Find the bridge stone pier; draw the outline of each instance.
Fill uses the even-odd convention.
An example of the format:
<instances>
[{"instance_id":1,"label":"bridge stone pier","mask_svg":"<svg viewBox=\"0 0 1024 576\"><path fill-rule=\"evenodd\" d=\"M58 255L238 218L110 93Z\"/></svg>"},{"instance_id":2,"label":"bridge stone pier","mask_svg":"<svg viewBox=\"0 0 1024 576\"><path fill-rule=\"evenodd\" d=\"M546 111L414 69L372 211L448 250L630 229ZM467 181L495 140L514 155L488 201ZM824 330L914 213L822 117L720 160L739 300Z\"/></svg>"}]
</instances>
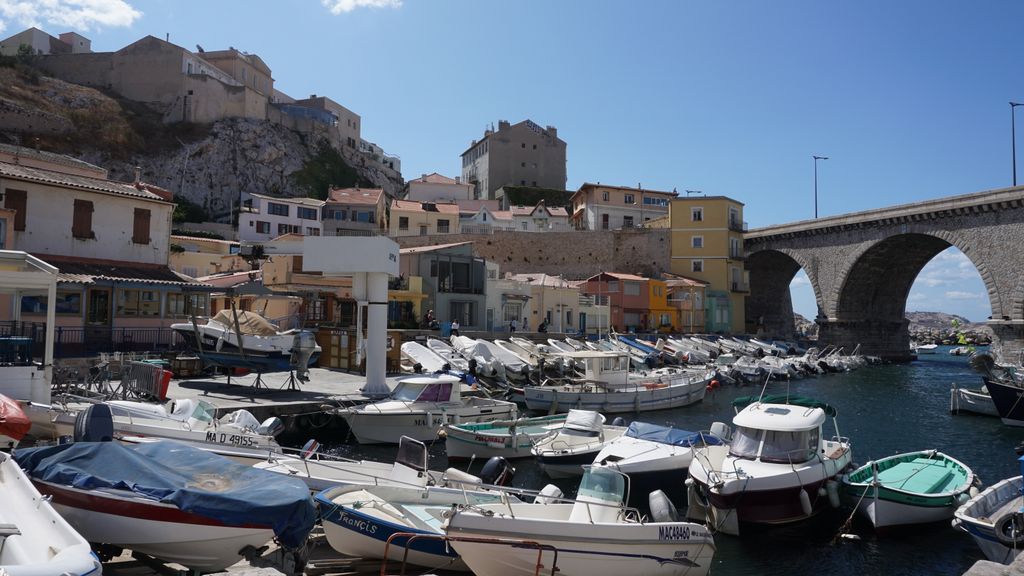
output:
<instances>
[{"instance_id":1,"label":"bridge stone pier","mask_svg":"<svg viewBox=\"0 0 1024 576\"><path fill-rule=\"evenodd\" d=\"M745 236L745 249L751 284L746 313L748 321L767 336L790 338L795 335L789 285L801 268L810 280L818 306L819 341L852 350L860 343L862 352L896 361L910 358L908 326L905 316L907 296L919 272L933 257L954 245L975 265L986 287L992 312L988 322L995 334L994 349L1007 361L1018 361L1024 346L1024 186L983 192L750 230ZM947 290L958 290L953 279Z\"/></svg>"}]
</instances>

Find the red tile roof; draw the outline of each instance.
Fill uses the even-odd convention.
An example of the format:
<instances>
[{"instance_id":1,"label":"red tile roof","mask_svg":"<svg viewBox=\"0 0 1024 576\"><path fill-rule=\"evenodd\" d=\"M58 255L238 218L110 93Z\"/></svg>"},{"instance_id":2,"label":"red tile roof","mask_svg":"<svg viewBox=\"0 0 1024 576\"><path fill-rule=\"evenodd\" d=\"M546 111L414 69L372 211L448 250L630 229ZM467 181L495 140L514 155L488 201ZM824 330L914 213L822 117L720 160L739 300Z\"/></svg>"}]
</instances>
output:
<instances>
[{"instance_id":1,"label":"red tile roof","mask_svg":"<svg viewBox=\"0 0 1024 576\"><path fill-rule=\"evenodd\" d=\"M331 189L328 194L327 202L332 203L337 203L367 205L377 205L383 193L383 189L375 189L347 188L345 189Z\"/></svg>"},{"instance_id":2,"label":"red tile roof","mask_svg":"<svg viewBox=\"0 0 1024 576\"><path fill-rule=\"evenodd\" d=\"M69 174L14 164L0 162L0 176L46 184L53 184L81 190L122 195L148 200L166 202L160 195L147 189L150 185L126 183ZM155 189L162 190L154 186Z\"/></svg>"},{"instance_id":3,"label":"red tile roof","mask_svg":"<svg viewBox=\"0 0 1024 576\"><path fill-rule=\"evenodd\" d=\"M450 178L435 172L433 173L424 175L419 178L408 181L411 182L431 183L440 184L459 184L454 178Z\"/></svg>"},{"instance_id":4,"label":"red tile roof","mask_svg":"<svg viewBox=\"0 0 1024 576\"><path fill-rule=\"evenodd\" d=\"M413 201L394 199L391 205L392 210L396 210L410 212L422 212L435 211L439 213L458 215L460 210L458 205L449 203L436 203ZM428 206L435 206L436 210L429 210Z\"/></svg>"}]
</instances>

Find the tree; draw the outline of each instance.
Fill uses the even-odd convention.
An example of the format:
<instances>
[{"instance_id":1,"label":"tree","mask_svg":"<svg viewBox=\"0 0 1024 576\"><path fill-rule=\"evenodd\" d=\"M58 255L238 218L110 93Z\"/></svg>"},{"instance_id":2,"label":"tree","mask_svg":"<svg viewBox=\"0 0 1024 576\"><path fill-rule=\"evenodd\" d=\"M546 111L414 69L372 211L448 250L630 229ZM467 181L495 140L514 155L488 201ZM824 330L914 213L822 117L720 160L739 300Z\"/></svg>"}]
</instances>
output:
<instances>
[{"instance_id":1,"label":"tree","mask_svg":"<svg viewBox=\"0 0 1024 576\"><path fill-rule=\"evenodd\" d=\"M291 175L297 187L304 191L307 197L325 200L331 187L346 188L370 184L361 179L355 169L348 165L339 152L325 140L320 140L314 153L302 168Z\"/></svg>"}]
</instances>

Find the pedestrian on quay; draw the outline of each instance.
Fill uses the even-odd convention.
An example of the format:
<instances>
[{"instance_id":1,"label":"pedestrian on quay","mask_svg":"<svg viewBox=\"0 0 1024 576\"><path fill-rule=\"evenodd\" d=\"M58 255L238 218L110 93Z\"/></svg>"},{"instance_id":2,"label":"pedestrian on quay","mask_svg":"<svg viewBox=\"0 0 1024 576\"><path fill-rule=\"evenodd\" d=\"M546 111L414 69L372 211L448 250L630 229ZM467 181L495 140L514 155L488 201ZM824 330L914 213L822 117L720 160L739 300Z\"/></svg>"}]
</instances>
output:
<instances>
[{"instance_id":1,"label":"pedestrian on quay","mask_svg":"<svg viewBox=\"0 0 1024 576\"><path fill-rule=\"evenodd\" d=\"M458 321L454 319L453 319L451 323L451 328L450 332L452 336L458 336L460 335L459 331L460 325Z\"/></svg>"},{"instance_id":2,"label":"pedestrian on quay","mask_svg":"<svg viewBox=\"0 0 1024 576\"><path fill-rule=\"evenodd\" d=\"M510 322L510 333L515 333L517 328L517 321L513 318Z\"/></svg>"}]
</instances>

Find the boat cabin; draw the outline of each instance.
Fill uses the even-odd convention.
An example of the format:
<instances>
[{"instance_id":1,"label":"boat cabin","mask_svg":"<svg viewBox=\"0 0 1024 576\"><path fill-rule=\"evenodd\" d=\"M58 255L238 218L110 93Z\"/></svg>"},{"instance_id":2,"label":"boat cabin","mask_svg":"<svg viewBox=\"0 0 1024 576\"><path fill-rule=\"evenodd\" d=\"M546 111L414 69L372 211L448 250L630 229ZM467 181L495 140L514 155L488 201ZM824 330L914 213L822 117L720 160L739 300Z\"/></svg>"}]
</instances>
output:
<instances>
[{"instance_id":1,"label":"boat cabin","mask_svg":"<svg viewBox=\"0 0 1024 576\"><path fill-rule=\"evenodd\" d=\"M738 398L733 405L748 403L733 419L734 429L729 452L731 456L743 459L774 463L796 464L810 461L822 448L822 427L828 415L835 416L835 411L831 406L811 400L802 404L788 404L759 401L750 402L749 398Z\"/></svg>"},{"instance_id":2,"label":"boat cabin","mask_svg":"<svg viewBox=\"0 0 1024 576\"><path fill-rule=\"evenodd\" d=\"M601 522L616 522L621 521L620 515L628 499L629 488L628 477L620 472L604 467L584 466L584 474L574 503L570 515L570 522L596 523Z\"/></svg>"},{"instance_id":3,"label":"boat cabin","mask_svg":"<svg viewBox=\"0 0 1024 576\"><path fill-rule=\"evenodd\" d=\"M461 384L459 378L452 376L429 376L407 378L400 381L392 393L391 399L408 402L459 402L461 398Z\"/></svg>"},{"instance_id":4,"label":"boat cabin","mask_svg":"<svg viewBox=\"0 0 1024 576\"><path fill-rule=\"evenodd\" d=\"M589 382L595 382L610 385L625 385L628 381L630 362L630 356L624 352L598 351L581 351L564 354L576 365L584 367L584 379Z\"/></svg>"}]
</instances>

